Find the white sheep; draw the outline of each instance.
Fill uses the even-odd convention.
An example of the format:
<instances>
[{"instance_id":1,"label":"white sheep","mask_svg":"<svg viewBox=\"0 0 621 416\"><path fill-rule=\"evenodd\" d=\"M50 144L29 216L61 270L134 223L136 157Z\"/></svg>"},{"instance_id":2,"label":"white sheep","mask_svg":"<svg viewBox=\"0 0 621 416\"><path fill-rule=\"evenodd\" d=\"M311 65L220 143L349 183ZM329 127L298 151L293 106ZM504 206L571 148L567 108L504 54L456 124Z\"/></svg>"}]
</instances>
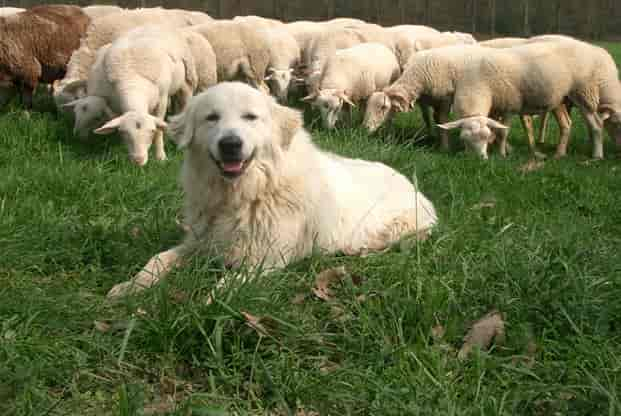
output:
<instances>
[{"instance_id":1,"label":"white sheep","mask_svg":"<svg viewBox=\"0 0 621 416\"><path fill-rule=\"evenodd\" d=\"M107 15L120 12L125 10L118 6L108 5L93 5L91 6L82 7L83 12L89 16L92 20L100 18Z\"/></svg>"},{"instance_id":2,"label":"white sheep","mask_svg":"<svg viewBox=\"0 0 621 416\"><path fill-rule=\"evenodd\" d=\"M180 28L213 20L209 16L203 13L180 10L170 10L159 8L152 9L124 10L101 17L91 22L84 37L81 42L80 47L72 55L67 66L67 70L63 79L54 85L54 97L57 108L62 108L64 104L84 96L86 91L82 88L84 84L76 83L74 81L86 80L90 70L95 61L97 50L101 47L112 42L126 33L141 26L154 24L174 28Z\"/></svg>"},{"instance_id":3,"label":"white sheep","mask_svg":"<svg viewBox=\"0 0 621 416\"><path fill-rule=\"evenodd\" d=\"M308 49L302 52L300 67L306 82L307 89L312 92L317 88L320 76L326 63L339 50L346 49L365 42L364 38L359 31L353 29L341 28L330 28L319 33L311 39Z\"/></svg>"},{"instance_id":4,"label":"white sheep","mask_svg":"<svg viewBox=\"0 0 621 416\"><path fill-rule=\"evenodd\" d=\"M264 78L272 56L268 35L266 31L249 23L220 20L215 22L193 26L192 29L203 36L208 40L216 54L218 81L241 80L269 94L269 89L265 83Z\"/></svg>"},{"instance_id":5,"label":"white sheep","mask_svg":"<svg viewBox=\"0 0 621 416\"><path fill-rule=\"evenodd\" d=\"M461 138L482 157L487 158L487 145L494 136L489 127L495 127L496 122L487 117L493 112L505 119L511 114L535 114L556 109L568 97L581 111L587 123L593 143L593 158L603 158L602 126L618 142L621 138L621 85L616 64L608 52L602 48L567 37L555 36L532 38L528 44L506 49L487 49L487 53L473 60L466 66L464 74L456 89L453 105L459 120L440 126L446 129L461 128ZM500 128L499 151L503 157L507 152L507 128ZM565 145L569 137L563 137L559 146Z\"/></svg>"},{"instance_id":6,"label":"white sheep","mask_svg":"<svg viewBox=\"0 0 621 416\"><path fill-rule=\"evenodd\" d=\"M12 15L21 12L25 11L26 10L22 8L10 7L0 7L0 17L4 17Z\"/></svg>"},{"instance_id":7,"label":"white sheep","mask_svg":"<svg viewBox=\"0 0 621 416\"><path fill-rule=\"evenodd\" d=\"M247 16L236 16L232 19L234 22L238 22L249 23L263 29L267 29L278 28L283 27L284 23L280 21L275 19L267 18L260 16L249 15Z\"/></svg>"},{"instance_id":8,"label":"white sheep","mask_svg":"<svg viewBox=\"0 0 621 416\"><path fill-rule=\"evenodd\" d=\"M270 58L264 79L267 83L272 93L282 103L286 102L289 89L292 78L292 74L299 63L300 59L300 49L296 40L291 34L282 28L272 28L264 30L269 46Z\"/></svg>"},{"instance_id":9,"label":"white sheep","mask_svg":"<svg viewBox=\"0 0 621 416\"><path fill-rule=\"evenodd\" d=\"M148 162L148 151L153 141L155 145L156 160L166 160L163 141L163 131L166 126L164 121L170 97L175 97L182 110L199 83L191 49L184 34L158 26L146 26L129 32L98 53L96 65L90 71L86 97L67 104L75 108L77 130L83 121L81 111L87 106L86 113L108 111L113 114L121 114L94 131L98 134L108 134L119 130L128 148L131 160L141 166Z\"/></svg>"},{"instance_id":10,"label":"white sheep","mask_svg":"<svg viewBox=\"0 0 621 416\"><path fill-rule=\"evenodd\" d=\"M434 116L438 123L447 122L456 84L463 73L463 68L472 57L487 53L486 49L473 45L461 45L428 50L416 53L411 59L399 79L388 87L373 94L368 101L363 123L365 127L371 131L375 131L383 123L399 112L406 112L422 98L421 104L430 105L434 108ZM449 146L448 133L440 131L441 147L446 150ZM425 109L425 121L430 128L429 112Z\"/></svg>"},{"instance_id":11,"label":"white sheep","mask_svg":"<svg viewBox=\"0 0 621 416\"><path fill-rule=\"evenodd\" d=\"M399 64L394 54L384 45L377 43L364 43L359 45L336 52L328 61L323 71L316 91L303 99L307 101L313 101L313 105L319 107L325 128L333 128L345 104L354 107L364 101L375 92L391 84L400 74Z\"/></svg>"}]
</instances>

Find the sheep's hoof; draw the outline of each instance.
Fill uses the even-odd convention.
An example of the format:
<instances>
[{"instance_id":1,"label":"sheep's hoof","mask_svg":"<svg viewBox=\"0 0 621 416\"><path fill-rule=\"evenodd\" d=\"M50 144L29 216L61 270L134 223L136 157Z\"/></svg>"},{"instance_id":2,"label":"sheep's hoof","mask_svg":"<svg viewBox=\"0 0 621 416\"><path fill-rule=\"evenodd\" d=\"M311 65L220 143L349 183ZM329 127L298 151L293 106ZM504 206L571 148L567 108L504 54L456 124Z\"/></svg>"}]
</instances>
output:
<instances>
[{"instance_id":1,"label":"sheep's hoof","mask_svg":"<svg viewBox=\"0 0 621 416\"><path fill-rule=\"evenodd\" d=\"M165 154L163 155L156 155L155 158L156 160L161 161L166 161L168 160L166 155Z\"/></svg>"},{"instance_id":2,"label":"sheep's hoof","mask_svg":"<svg viewBox=\"0 0 621 416\"><path fill-rule=\"evenodd\" d=\"M548 156L543 153L538 151L534 151L533 154L534 158L539 160L543 160L547 158L547 157Z\"/></svg>"}]
</instances>

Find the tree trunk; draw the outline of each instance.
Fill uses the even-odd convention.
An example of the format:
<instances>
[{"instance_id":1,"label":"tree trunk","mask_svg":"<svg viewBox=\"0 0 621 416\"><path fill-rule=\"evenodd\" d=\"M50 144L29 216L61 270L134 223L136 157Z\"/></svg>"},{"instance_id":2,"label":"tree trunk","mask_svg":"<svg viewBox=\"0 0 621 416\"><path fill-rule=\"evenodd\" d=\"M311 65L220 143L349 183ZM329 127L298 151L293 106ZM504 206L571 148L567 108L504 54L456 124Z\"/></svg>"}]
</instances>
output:
<instances>
[{"instance_id":1,"label":"tree trunk","mask_svg":"<svg viewBox=\"0 0 621 416\"><path fill-rule=\"evenodd\" d=\"M556 31L557 33L561 33L561 12L562 2L565 0L557 0L556 19Z\"/></svg>"}]
</instances>

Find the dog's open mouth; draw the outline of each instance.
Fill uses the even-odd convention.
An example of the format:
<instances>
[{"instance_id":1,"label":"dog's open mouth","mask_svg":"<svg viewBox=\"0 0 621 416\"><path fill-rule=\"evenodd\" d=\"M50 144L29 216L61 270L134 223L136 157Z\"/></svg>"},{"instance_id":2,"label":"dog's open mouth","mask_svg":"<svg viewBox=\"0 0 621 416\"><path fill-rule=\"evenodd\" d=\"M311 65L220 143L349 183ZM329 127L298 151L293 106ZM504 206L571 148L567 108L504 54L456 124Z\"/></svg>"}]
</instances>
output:
<instances>
[{"instance_id":1,"label":"dog's open mouth","mask_svg":"<svg viewBox=\"0 0 621 416\"><path fill-rule=\"evenodd\" d=\"M229 159L219 160L212 156L213 160L219 168L222 175L226 178L232 179L240 177L244 173L255 157L256 149L252 153L247 159L243 160L237 160Z\"/></svg>"}]
</instances>

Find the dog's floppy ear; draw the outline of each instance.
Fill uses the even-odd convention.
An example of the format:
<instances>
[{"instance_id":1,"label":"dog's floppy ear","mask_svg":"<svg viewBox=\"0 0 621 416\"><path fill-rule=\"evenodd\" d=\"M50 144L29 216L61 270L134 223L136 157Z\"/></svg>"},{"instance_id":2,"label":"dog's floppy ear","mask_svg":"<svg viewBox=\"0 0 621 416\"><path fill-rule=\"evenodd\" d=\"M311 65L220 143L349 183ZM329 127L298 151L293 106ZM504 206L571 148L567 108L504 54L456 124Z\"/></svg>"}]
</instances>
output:
<instances>
[{"instance_id":1,"label":"dog's floppy ear","mask_svg":"<svg viewBox=\"0 0 621 416\"><path fill-rule=\"evenodd\" d=\"M192 105L189 105L184 111L177 115L169 117L166 129L172 139L177 145L180 150L188 146L192 141L194 137L194 112L192 109Z\"/></svg>"},{"instance_id":2,"label":"dog's floppy ear","mask_svg":"<svg viewBox=\"0 0 621 416\"><path fill-rule=\"evenodd\" d=\"M288 148L297 132L303 127L303 119L300 111L275 103L273 103L272 117L276 131L275 133L279 134L281 146L286 150Z\"/></svg>"}]
</instances>

